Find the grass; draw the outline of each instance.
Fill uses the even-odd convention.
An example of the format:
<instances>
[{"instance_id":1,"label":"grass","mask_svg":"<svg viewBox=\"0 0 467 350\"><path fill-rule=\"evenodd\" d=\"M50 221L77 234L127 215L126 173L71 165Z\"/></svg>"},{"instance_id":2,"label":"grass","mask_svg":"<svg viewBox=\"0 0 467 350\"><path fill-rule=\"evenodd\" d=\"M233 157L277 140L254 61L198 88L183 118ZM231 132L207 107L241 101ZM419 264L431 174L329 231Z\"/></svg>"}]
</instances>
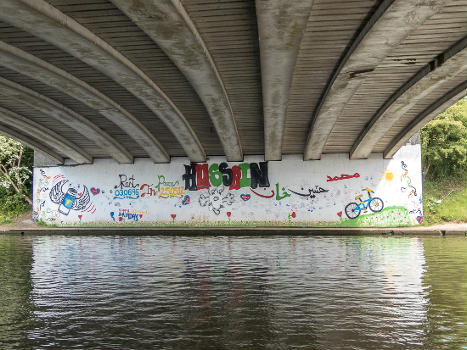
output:
<instances>
[{"instance_id":1,"label":"grass","mask_svg":"<svg viewBox=\"0 0 467 350\"><path fill-rule=\"evenodd\" d=\"M462 178L458 178L439 180L425 180L423 189L424 211L424 223L430 225L448 222L467 222L467 177Z\"/></svg>"},{"instance_id":2,"label":"grass","mask_svg":"<svg viewBox=\"0 0 467 350\"><path fill-rule=\"evenodd\" d=\"M5 195L0 197L0 224L7 224L15 221L17 217L31 210L31 206L24 201L20 196L14 195Z\"/></svg>"},{"instance_id":3,"label":"grass","mask_svg":"<svg viewBox=\"0 0 467 350\"><path fill-rule=\"evenodd\" d=\"M132 222L116 223L112 221L87 223L77 223L51 224L43 222L39 222L39 226L56 227L75 227L80 228L87 227L91 228L118 227L162 228L207 227L300 227L304 228L313 227L331 228L338 227L386 227L409 226L411 222L407 219L408 215L406 208L401 207L387 207L379 213L371 213L363 215L353 220L343 218L335 222L325 222L315 221L315 222L291 220L289 221L241 221L229 220L211 222L171 221L147 222Z\"/></svg>"}]
</instances>

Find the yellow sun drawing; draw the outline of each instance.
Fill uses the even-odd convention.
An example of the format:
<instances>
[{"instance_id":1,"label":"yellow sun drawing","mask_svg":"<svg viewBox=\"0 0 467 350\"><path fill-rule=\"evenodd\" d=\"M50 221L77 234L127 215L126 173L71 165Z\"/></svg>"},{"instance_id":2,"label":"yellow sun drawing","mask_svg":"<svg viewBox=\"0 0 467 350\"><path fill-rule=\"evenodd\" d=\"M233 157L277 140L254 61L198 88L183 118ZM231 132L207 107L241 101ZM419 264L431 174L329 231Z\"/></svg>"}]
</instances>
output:
<instances>
[{"instance_id":1,"label":"yellow sun drawing","mask_svg":"<svg viewBox=\"0 0 467 350\"><path fill-rule=\"evenodd\" d=\"M394 177L394 174L392 172L388 171L384 174L386 180L388 181L392 181Z\"/></svg>"}]
</instances>

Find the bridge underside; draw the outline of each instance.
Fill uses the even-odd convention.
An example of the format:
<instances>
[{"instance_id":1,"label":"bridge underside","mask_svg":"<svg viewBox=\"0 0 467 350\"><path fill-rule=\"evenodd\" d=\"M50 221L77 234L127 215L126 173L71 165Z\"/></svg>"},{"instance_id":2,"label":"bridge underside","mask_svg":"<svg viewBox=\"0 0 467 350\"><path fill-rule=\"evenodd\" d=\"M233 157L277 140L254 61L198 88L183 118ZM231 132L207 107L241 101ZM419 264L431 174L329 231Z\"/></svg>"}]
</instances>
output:
<instances>
[{"instance_id":1,"label":"bridge underside","mask_svg":"<svg viewBox=\"0 0 467 350\"><path fill-rule=\"evenodd\" d=\"M264 155L265 160L279 160L286 154L302 154L305 160L321 158L323 154L348 153L351 159L366 159L373 153L383 153L388 159L423 125L467 93L467 2L463 0L299 0L222 0L2 0L0 15L0 132L27 143L59 164L67 159L80 164L93 162L93 158L112 158L121 163L132 163L135 157L146 157L157 163L165 163L175 156L185 156L193 162L205 162L207 156L224 156L230 161L240 161L247 155Z\"/></svg>"}]
</instances>

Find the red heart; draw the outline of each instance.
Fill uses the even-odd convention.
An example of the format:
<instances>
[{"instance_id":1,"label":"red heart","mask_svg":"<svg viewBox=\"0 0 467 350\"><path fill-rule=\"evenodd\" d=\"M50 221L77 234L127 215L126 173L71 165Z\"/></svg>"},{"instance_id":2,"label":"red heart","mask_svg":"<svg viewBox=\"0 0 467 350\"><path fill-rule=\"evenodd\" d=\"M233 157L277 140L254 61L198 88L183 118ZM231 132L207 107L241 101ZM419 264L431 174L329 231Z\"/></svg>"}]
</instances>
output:
<instances>
[{"instance_id":1,"label":"red heart","mask_svg":"<svg viewBox=\"0 0 467 350\"><path fill-rule=\"evenodd\" d=\"M421 224L423 221L423 217L421 216L417 216L416 219L419 224Z\"/></svg>"},{"instance_id":2,"label":"red heart","mask_svg":"<svg viewBox=\"0 0 467 350\"><path fill-rule=\"evenodd\" d=\"M96 195L100 193L100 189L99 188L95 188L93 186L90 190L94 196L95 195Z\"/></svg>"},{"instance_id":3,"label":"red heart","mask_svg":"<svg viewBox=\"0 0 467 350\"><path fill-rule=\"evenodd\" d=\"M342 217L342 211L341 211L336 214L340 217Z\"/></svg>"},{"instance_id":4,"label":"red heart","mask_svg":"<svg viewBox=\"0 0 467 350\"><path fill-rule=\"evenodd\" d=\"M124 219L121 217L119 217L119 221L122 221Z\"/></svg>"},{"instance_id":5,"label":"red heart","mask_svg":"<svg viewBox=\"0 0 467 350\"><path fill-rule=\"evenodd\" d=\"M82 218L82 215L78 215L79 220L83 219Z\"/></svg>"},{"instance_id":6,"label":"red heart","mask_svg":"<svg viewBox=\"0 0 467 350\"><path fill-rule=\"evenodd\" d=\"M251 195L249 194L241 194L240 196L242 200L247 201L251 198Z\"/></svg>"},{"instance_id":7,"label":"red heart","mask_svg":"<svg viewBox=\"0 0 467 350\"><path fill-rule=\"evenodd\" d=\"M172 219L175 219L176 218L176 214L171 214Z\"/></svg>"},{"instance_id":8,"label":"red heart","mask_svg":"<svg viewBox=\"0 0 467 350\"><path fill-rule=\"evenodd\" d=\"M143 216L143 214L139 214L140 220Z\"/></svg>"},{"instance_id":9,"label":"red heart","mask_svg":"<svg viewBox=\"0 0 467 350\"><path fill-rule=\"evenodd\" d=\"M226 213L229 218L231 216L231 212L228 212Z\"/></svg>"},{"instance_id":10,"label":"red heart","mask_svg":"<svg viewBox=\"0 0 467 350\"><path fill-rule=\"evenodd\" d=\"M296 218L296 213L294 212L292 212L292 216L291 214L292 218Z\"/></svg>"}]
</instances>

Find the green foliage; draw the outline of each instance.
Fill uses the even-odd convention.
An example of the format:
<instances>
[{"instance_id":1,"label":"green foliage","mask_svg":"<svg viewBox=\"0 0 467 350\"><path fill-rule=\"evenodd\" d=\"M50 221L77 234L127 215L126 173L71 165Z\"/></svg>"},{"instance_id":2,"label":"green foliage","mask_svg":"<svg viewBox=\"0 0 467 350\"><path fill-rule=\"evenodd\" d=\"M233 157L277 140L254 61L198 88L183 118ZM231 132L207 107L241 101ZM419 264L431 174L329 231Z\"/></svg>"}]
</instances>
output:
<instances>
[{"instance_id":1,"label":"green foliage","mask_svg":"<svg viewBox=\"0 0 467 350\"><path fill-rule=\"evenodd\" d=\"M7 223L12 221L19 215L30 209L30 198L32 191L32 179L33 151L20 143L4 136L0 136L0 223Z\"/></svg>"},{"instance_id":2,"label":"green foliage","mask_svg":"<svg viewBox=\"0 0 467 350\"><path fill-rule=\"evenodd\" d=\"M424 194L424 223L429 225L452 221L463 222L467 222L467 180L465 174L464 177L454 178L455 179L450 178L442 180L425 180L423 188Z\"/></svg>"},{"instance_id":3,"label":"green foliage","mask_svg":"<svg viewBox=\"0 0 467 350\"><path fill-rule=\"evenodd\" d=\"M24 196L4 189L5 188L0 188L0 224L12 222L15 218L22 214L31 209L30 205L24 201Z\"/></svg>"},{"instance_id":4,"label":"green foliage","mask_svg":"<svg viewBox=\"0 0 467 350\"><path fill-rule=\"evenodd\" d=\"M421 131L423 161L425 177L431 179L438 179L462 175L466 173L467 157L467 117L466 108L467 106L465 98L459 101L426 125Z\"/></svg>"}]
</instances>

